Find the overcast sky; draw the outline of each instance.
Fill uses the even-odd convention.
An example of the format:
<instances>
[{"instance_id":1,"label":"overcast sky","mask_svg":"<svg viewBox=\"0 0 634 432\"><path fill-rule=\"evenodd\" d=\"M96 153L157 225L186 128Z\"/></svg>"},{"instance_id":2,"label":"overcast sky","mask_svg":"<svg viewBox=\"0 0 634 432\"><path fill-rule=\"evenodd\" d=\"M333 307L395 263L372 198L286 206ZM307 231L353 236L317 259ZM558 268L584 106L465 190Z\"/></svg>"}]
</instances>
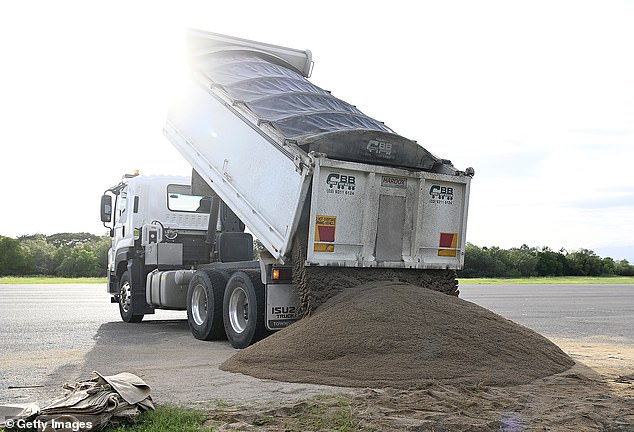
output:
<instances>
[{"instance_id":1,"label":"overcast sky","mask_svg":"<svg viewBox=\"0 0 634 432\"><path fill-rule=\"evenodd\" d=\"M98 213L99 196L125 173L138 168L142 174L190 174L190 168L162 135L169 94L181 69L184 32L190 27L312 51L315 64L311 81L443 158L451 159L458 168L474 167L467 240L481 246L549 246L555 250L589 248L606 257L634 259L634 1L456 1L413 2L329 1L309 2L283 1L179 1L21 1L0 3L0 149L0 178L4 191L0 206L0 235L15 237L25 234L87 231L103 235Z\"/></svg>"}]
</instances>

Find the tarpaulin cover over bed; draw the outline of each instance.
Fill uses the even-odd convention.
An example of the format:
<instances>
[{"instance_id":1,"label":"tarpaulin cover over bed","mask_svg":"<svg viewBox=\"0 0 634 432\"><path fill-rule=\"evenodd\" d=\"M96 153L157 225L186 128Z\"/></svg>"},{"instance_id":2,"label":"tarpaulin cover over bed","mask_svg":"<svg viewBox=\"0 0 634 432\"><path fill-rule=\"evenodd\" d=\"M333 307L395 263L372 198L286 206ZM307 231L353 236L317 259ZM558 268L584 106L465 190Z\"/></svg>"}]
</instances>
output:
<instances>
[{"instance_id":1,"label":"tarpaulin cover over bed","mask_svg":"<svg viewBox=\"0 0 634 432\"><path fill-rule=\"evenodd\" d=\"M208 78L214 85L223 88L234 104L242 104L255 115L259 123L268 123L286 139L295 142L304 150L325 153L330 158L432 171L443 162L415 142L395 133L383 123L367 116L354 106L335 97L329 92L313 84L291 66L279 59L260 52L232 50L215 52L198 58L194 68Z\"/></svg>"}]
</instances>

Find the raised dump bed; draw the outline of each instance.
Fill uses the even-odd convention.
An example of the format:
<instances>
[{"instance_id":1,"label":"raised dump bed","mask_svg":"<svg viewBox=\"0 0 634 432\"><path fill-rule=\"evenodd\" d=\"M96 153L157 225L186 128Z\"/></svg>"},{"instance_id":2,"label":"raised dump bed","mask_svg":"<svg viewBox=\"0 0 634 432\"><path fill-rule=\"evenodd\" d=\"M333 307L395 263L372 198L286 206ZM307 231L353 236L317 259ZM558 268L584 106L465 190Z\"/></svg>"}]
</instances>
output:
<instances>
[{"instance_id":1,"label":"raised dump bed","mask_svg":"<svg viewBox=\"0 0 634 432\"><path fill-rule=\"evenodd\" d=\"M430 269L460 269L463 261L469 190L471 176L454 168L448 161L435 156L415 142L397 134L384 124L363 114L360 110L308 81L312 63L311 53L199 31L189 33L192 79L177 97L169 113L165 133L196 171L262 242L276 260L288 260L300 221L307 225L306 265Z\"/></svg>"}]
</instances>

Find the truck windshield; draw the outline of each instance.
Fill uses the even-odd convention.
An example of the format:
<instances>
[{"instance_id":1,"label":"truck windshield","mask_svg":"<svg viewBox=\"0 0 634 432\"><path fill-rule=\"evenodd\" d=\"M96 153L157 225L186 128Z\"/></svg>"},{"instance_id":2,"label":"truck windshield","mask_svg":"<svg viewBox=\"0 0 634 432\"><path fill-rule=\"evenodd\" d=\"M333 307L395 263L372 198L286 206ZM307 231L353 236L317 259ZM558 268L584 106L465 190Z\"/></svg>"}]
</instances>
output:
<instances>
[{"instance_id":1,"label":"truck windshield","mask_svg":"<svg viewBox=\"0 0 634 432\"><path fill-rule=\"evenodd\" d=\"M187 185L178 185L172 184L167 187L168 198L167 202L169 211L193 212L200 213L209 213L210 209L211 199L205 196L191 195L191 187Z\"/></svg>"}]
</instances>

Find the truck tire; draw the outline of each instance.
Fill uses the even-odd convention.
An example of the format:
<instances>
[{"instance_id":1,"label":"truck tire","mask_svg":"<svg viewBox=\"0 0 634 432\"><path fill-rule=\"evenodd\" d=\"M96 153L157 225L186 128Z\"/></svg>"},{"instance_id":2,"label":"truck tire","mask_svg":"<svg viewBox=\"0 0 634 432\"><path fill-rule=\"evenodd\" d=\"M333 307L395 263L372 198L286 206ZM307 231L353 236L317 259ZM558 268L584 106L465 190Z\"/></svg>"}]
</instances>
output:
<instances>
[{"instance_id":1,"label":"truck tire","mask_svg":"<svg viewBox=\"0 0 634 432\"><path fill-rule=\"evenodd\" d=\"M234 348L243 349L263 338L266 333L264 318L264 287L261 282L259 272L238 271L232 275L227 284L224 295L223 312L224 326L228 340Z\"/></svg>"},{"instance_id":2,"label":"truck tire","mask_svg":"<svg viewBox=\"0 0 634 432\"><path fill-rule=\"evenodd\" d=\"M190 282L187 294L187 314L189 326L193 336L197 339L205 341L223 339L225 336L225 331L222 320L223 316L223 297L227 279L220 272L199 270L195 273Z\"/></svg>"},{"instance_id":3,"label":"truck tire","mask_svg":"<svg viewBox=\"0 0 634 432\"><path fill-rule=\"evenodd\" d=\"M136 323L141 322L144 316L143 314L135 314L132 291L132 287L130 281L128 271L125 271L121 276L119 280L119 311L123 321L129 323Z\"/></svg>"}]
</instances>

